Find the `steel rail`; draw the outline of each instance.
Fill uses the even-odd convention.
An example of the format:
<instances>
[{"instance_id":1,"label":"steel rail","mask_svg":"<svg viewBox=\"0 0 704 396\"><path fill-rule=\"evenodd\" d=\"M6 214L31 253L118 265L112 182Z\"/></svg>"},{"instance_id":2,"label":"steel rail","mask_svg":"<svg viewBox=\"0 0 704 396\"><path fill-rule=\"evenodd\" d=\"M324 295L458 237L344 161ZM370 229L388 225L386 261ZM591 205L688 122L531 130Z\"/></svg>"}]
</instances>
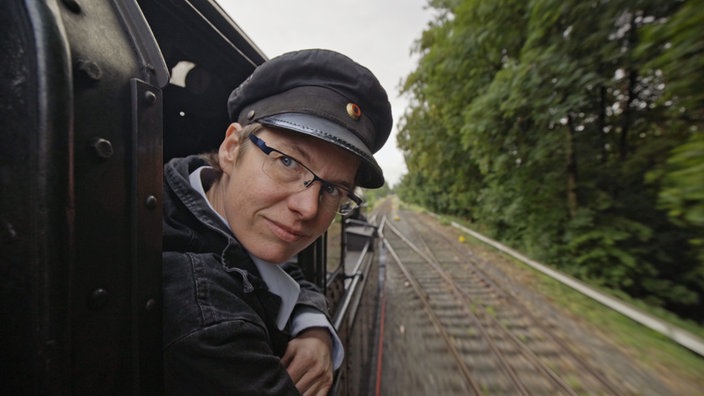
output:
<instances>
[{"instance_id":1,"label":"steel rail","mask_svg":"<svg viewBox=\"0 0 704 396\"><path fill-rule=\"evenodd\" d=\"M431 306L421 287L413 276L404 265L402 261L386 238L383 239L384 245L390 253L398 267L407 279L421 302L425 311L437 332L441 335L454 359L456 360L458 367L462 373L466 383L471 388L475 395L481 395L482 393L479 386L474 379L462 356L453 343L450 335L446 332L444 327L436 315ZM388 226L392 226L387 222Z\"/></svg>"},{"instance_id":2,"label":"steel rail","mask_svg":"<svg viewBox=\"0 0 704 396\"><path fill-rule=\"evenodd\" d=\"M489 335L486 328L481 322L476 314L470 310L465 309L468 315L475 323L478 330L498 361L503 372L511 381L518 392L523 395L530 395L530 391L525 386L512 366L506 359L504 355ZM448 274L439 267L439 264L430 257L426 256L414 243L407 238L393 225L389 224L390 229L404 242L430 265L436 272L450 287L457 298L463 302L462 306L466 308L470 304L474 301L468 301L460 291L457 285ZM488 315L489 319L492 316Z\"/></svg>"},{"instance_id":3,"label":"steel rail","mask_svg":"<svg viewBox=\"0 0 704 396\"><path fill-rule=\"evenodd\" d=\"M578 394L567 384L551 369L544 364L541 360L525 343L521 341L504 325L495 317L491 315L486 315L489 321L498 328L511 340L513 344L532 364L537 369L547 377L558 387L570 395L576 396ZM452 287L460 298L467 304L473 304L477 302L468 292L459 287L453 277L444 270L434 254L423 238L421 237L420 241L430 256L426 259L433 267ZM504 297L506 296L502 289L488 278L480 269L475 267L478 276L493 287L502 292ZM401 236L402 239L414 249L416 249L409 240ZM503 355L498 349L495 353ZM534 325L538 322L533 322ZM563 347L562 343L558 342ZM510 366L508 362L505 363ZM539 328L543 328L538 325Z\"/></svg>"},{"instance_id":4,"label":"steel rail","mask_svg":"<svg viewBox=\"0 0 704 396\"><path fill-rule=\"evenodd\" d=\"M533 314L530 309L525 308L524 304L512 294L508 292L500 285L493 281L491 276L474 264L473 267L487 282L491 283L494 287L502 292L504 297L512 301L513 305L524 307L523 312L535 327L542 330L544 335L550 338L550 340L556 344L561 346L563 351L574 361L578 363L585 371L589 373L608 390L611 394L616 395L621 394L612 383L599 371L595 369L579 356L572 346L560 339L544 325L542 321ZM517 343L524 344L519 340L506 328L507 333L512 340ZM455 245L448 243L455 252L462 253ZM534 355L532 351L525 345L527 353ZM551 369L547 368L551 376L556 375ZM497 321L498 325L504 327L501 323ZM445 239L448 240L445 236L441 236ZM536 355L535 359L540 359ZM460 290L464 293L467 292Z\"/></svg>"},{"instance_id":5,"label":"steel rail","mask_svg":"<svg viewBox=\"0 0 704 396\"><path fill-rule=\"evenodd\" d=\"M579 365L595 379L612 395L616 395L620 394L619 390L599 371L595 369L576 353L572 346L556 337L530 310L526 308L522 302L495 282L492 279L485 271L473 264L472 267L480 277L498 291L502 292L502 297L506 298L511 301L513 305L524 308L521 311L531 322L534 327L538 329L553 342L561 347L563 352L570 358ZM505 331L505 333L527 358L536 364L537 368L552 379L559 386L572 395L576 394L553 370L543 364L540 358L531 350L529 346L519 339L497 319L489 315L490 319L498 326ZM441 238L445 239L453 250L459 254L466 253L461 251L444 236L440 235ZM468 302L473 303L473 298L464 290L458 288L459 292L466 296ZM431 249L421 237L421 240L429 254L434 256Z\"/></svg>"}]
</instances>

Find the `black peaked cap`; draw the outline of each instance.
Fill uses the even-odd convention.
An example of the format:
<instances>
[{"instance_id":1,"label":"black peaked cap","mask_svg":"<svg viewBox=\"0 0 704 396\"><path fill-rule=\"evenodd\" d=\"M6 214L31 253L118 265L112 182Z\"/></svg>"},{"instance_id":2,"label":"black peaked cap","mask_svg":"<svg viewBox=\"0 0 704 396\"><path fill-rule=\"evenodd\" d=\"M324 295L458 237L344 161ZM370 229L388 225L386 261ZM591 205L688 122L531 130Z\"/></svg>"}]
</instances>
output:
<instances>
[{"instance_id":1,"label":"black peaked cap","mask_svg":"<svg viewBox=\"0 0 704 396\"><path fill-rule=\"evenodd\" d=\"M367 188L378 188L384 184L383 172L373 156L387 141L392 125L391 107L386 92L372 72L346 56L330 50L312 49L286 53L263 63L238 87L231 94L228 101L228 110L230 119L244 125L255 122L309 135L337 145L350 151L362 159L357 178L358 185Z\"/></svg>"}]
</instances>

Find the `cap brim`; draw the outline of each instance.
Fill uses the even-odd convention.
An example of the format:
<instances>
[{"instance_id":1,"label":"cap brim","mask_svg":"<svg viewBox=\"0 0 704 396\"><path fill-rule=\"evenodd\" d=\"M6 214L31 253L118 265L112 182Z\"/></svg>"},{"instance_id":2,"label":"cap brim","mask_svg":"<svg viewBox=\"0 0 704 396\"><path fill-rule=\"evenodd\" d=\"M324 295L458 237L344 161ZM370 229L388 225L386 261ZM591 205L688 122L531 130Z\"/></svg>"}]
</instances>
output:
<instances>
[{"instance_id":1,"label":"cap brim","mask_svg":"<svg viewBox=\"0 0 704 396\"><path fill-rule=\"evenodd\" d=\"M383 172L370 151L360 138L348 129L324 118L312 115L299 113L284 113L264 117L256 121L266 126L281 128L305 134L339 146L353 153L362 160L358 173L357 182L358 186L366 188L378 188L384 185Z\"/></svg>"}]
</instances>

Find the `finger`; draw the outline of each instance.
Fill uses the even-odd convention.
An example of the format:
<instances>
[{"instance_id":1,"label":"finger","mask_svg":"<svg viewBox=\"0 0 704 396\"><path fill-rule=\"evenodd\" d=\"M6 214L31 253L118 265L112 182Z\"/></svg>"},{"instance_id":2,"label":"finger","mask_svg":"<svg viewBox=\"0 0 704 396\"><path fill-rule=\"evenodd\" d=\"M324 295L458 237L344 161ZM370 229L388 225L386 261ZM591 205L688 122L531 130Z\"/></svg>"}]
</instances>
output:
<instances>
[{"instance_id":1,"label":"finger","mask_svg":"<svg viewBox=\"0 0 704 396\"><path fill-rule=\"evenodd\" d=\"M326 396L331 388L332 382L332 378L328 381L324 380L319 380L311 384L304 390L299 389L303 396Z\"/></svg>"},{"instance_id":2,"label":"finger","mask_svg":"<svg viewBox=\"0 0 704 396\"><path fill-rule=\"evenodd\" d=\"M312 389L312 387L314 383L314 378L307 372L306 372L296 381L295 382L296 387L301 393L305 393Z\"/></svg>"},{"instance_id":3,"label":"finger","mask_svg":"<svg viewBox=\"0 0 704 396\"><path fill-rule=\"evenodd\" d=\"M289 348L287 348L284 355L281 357L281 361L284 366L287 367L289 366L294 357L294 352Z\"/></svg>"},{"instance_id":4,"label":"finger","mask_svg":"<svg viewBox=\"0 0 704 396\"><path fill-rule=\"evenodd\" d=\"M303 393L307 393L311 395L316 395L322 390L329 389L332 383L332 373L324 370L319 367L307 371L296 384L297 389Z\"/></svg>"},{"instance_id":5,"label":"finger","mask_svg":"<svg viewBox=\"0 0 704 396\"><path fill-rule=\"evenodd\" d=\"M331 387L331 384L320 389L318 392L314 393L315 396L327 396Z\"/></svg>"},{"instance_id":6,"label":"finger","mask_svg":"<svg viewBox=\"0 0 704 396\"><path fill-rule=\"evenodd\" d=\"M297 388L301 393L304 396L316 396L320 393L321 389L321 385L318 383L311 383L313 384L309 384L306 388L302 388L298 387Z\"/></svg>"},{"instance_id":7,"label":"finger","mask_svg":"<svg viewBox=\"0 0 704 396\"><path fill-rule=\"evenodd\" d=\"M299 364L296 364L296 360L292 360L290 364L286 368L287 371L292 380L298 387L298 383L302 380L306 373L306 369Z\"/></svg>"}]
</instances>

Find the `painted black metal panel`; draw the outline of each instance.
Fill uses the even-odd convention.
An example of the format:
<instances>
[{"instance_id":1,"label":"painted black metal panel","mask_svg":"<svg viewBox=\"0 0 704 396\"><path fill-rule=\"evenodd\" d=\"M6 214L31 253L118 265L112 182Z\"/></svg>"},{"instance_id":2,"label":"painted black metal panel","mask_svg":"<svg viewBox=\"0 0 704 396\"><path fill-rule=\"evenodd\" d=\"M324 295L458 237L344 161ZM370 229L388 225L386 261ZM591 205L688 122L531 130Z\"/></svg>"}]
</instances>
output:
<instances>
[{"instance_id":1,"label":"painted black metal panel","mask_svg":"<svg viewBox=\"0 0 704 396\"><path fill-rule=\"evenodd\" d=\"M0 54L3 64L0 80L0 227L0 296L2 307L0 311L0 353L3 361L0 377L4 394L49 394L53 388L64 394L68 388L69 346L68 290L71 247L70 137L72 96L69 50L63 30L57 5L52 2L12 1L0 3Z\"/></svg>"},{"instance_id":2,"label":"painted black metal panel","mask_svg":"<svg viewBox=\"0 0 704 396\"><path fill-rule=\"evenodd\" d=\"M159 306L161 225L160 210L162 136L160 88L149 84L166 80L167 73L157 46L135 2L28 1L2 3L2 51L12 55L2 76L2 113L0 179L3 193L0 209L3 230L1 276L3 306L14 308L2 312L3 359L7 359L2 382L14 394L133 394L160 390L161 377L144 375L146 368L157 374L161 367L160 342L161 335ZM156 202L147 212L138 204L145 194L154 195ZM139 96L151 91L155 97Z\"/></svg>"}]
</instances>

